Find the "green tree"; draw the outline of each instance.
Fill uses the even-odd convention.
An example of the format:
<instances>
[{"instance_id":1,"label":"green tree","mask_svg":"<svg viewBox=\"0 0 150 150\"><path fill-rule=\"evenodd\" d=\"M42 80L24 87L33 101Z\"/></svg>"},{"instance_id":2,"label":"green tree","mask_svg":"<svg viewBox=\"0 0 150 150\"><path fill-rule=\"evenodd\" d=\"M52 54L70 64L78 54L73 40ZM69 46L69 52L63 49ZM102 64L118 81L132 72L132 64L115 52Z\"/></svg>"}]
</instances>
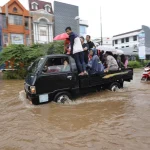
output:
<instances>
[{"instance_id":1,"label":"green tree","mask_svg":"<svg viewBox=\"0 0 150 150\"><path fill-rule=\"evenodd\" d=\"M7 80L7 78L14 79L19 79L24 78L24 77L26 74L26 69L29 65L32 62L39 57L46 55L55 54L62 54L64 50L64 41L54 41L54 42L46 44L33 44L32 46L18 45L9 45L8 47L4 48L2 52L0 54L0 65L5 63L5 62L14 58L14 66L17 70L12 73L13 72L10 72L4 73L4 76ZM24 67L20 67L20 63L24 64Z\"/></svg>"}]
</instances>

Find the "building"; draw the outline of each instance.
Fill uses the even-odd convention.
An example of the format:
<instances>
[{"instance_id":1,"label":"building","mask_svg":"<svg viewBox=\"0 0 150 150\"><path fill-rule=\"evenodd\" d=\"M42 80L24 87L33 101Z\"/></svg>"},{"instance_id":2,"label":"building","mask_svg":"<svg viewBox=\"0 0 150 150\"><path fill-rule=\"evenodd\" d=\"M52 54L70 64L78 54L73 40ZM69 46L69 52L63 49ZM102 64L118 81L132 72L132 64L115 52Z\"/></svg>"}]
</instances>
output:
<instances>
[{"instance_id":1,"label":"building","mask_svg":"<svg viewBox=\"0 0 150 150\"><path fill-rule=\"evenodd\" d=\"M17 0L10 0L10 1L0 8L0 27L2 27L2 32L0 32L1 37L2 41L1 42L3 47L4 47L10 44L22 44L29 45L32 43L31 28L31 19L29 11L25 9L21 3Z\"/></svg>"},{"instance_id":2,"label":"building","mask_svg":"<svg viewBox=\"0 0 150 150\"><path fill-rule=\"evenodd\" d=\"M51 3L38 0L29 0L29 6L30 14L32 17L32 34L34 41L34 43L48 43L53 41L53 25L54 17Z\"/></svg>"},{"instance_id":3,"label":"building","mask_svg":"<svg viewBox=\"0 0 150 150\"><path fill-rule=\"evenodd\" d=\"M55 23L54 28L54 33L55 37L57 35L65 32L65 28L69 26L70 26L75 33L79 34L79 11L78 6L67 4L55 1L54 2L54 19Z\"/></svg>"},{"instance_id":4,"label":"building","mask_svg":"<svg viewBox=\"0 0 150 150\"><path fill-rule=\"evenodd\" d=\"M113 46L117 49L125 48L130 47L132 47L133 48L138 46L138 36L139 32L143 29L139 29L137 30L136 30L120 34L116 35L114 35L112 39L113 41Z\"/></svg>"},{"instance_id":5,"label":"building","mask_svg":"<svg viewBox=\"0 0 150 150\"><path fill-rule=\"evenodd\" d=\"M112 37L103 37L103 41L102 45L105 46L112 47ZM92 40L95 44L100 45L101 45L101 38L97 38L93 40Z\"/></svg>"},{"instance_id":6,"label":"building","mask_svg":"<svg viewBox=\"0 0 150 150\"><path fill-rule=\"evenodd\" d=\"M139 33L143 31L145 34L145 46L146 58L149 59L150 59L150 39L149 41L150 37L150 28L148 26L142 25L142 28L140 29L128 32L113 36L113 45L116 49L120 49L123 50L125 55L138 55L138 51L139 41L138 37Z\"/></svg>"},{"instance_id":7,"label":"building","mask_svg":"<svg viewBox=\"0 0 150 150\"><path fill-rule=\"evenodd\" d=\"M88 21L86 20L79 20L79 26L80 36L86 37L85 36L87 35L87 31L89 24L88 26Z\"/></svg>"}]
</instances>

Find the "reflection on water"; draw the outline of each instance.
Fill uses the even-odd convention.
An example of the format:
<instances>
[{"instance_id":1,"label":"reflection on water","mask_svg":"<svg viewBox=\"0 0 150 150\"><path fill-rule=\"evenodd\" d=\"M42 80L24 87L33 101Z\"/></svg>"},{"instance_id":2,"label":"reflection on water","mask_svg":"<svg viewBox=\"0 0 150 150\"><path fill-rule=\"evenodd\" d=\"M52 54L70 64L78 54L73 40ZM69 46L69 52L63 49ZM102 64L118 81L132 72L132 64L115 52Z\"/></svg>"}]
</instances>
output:
<instances>
[{"instance_id":1,"label":"reflection on water","mask_svg":"<svg viewBox=\"0 0 150 150\"><path fill-rule=\"evenodd\" d=\"M64 104L51 103L37 106L30 105L29 101L26 98L23 89L23 81L9 81L0 80L0 123L0 149L5 150L44 150L71 150L123 150L149 150L150 144L150 83L144 83L140 82L142 70L136 70L135 73L134 80L130 83L126 83L124 89L119 90L116 92L104 91L90 94L79 98L75 101Z\"/></svg>"}]
</instances>

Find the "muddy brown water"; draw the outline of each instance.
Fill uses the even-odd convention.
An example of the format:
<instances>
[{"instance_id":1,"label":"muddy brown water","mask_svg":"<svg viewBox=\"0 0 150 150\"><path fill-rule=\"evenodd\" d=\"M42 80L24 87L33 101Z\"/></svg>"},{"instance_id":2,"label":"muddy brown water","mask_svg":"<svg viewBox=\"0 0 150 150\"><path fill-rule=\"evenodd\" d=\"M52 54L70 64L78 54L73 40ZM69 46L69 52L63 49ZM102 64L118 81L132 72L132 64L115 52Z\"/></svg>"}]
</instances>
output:
<instances>
[{"instance_id":1,"label":"muddy brown water","mask_svg":"<svg viewBox=\"0 0 150 150\"><path fill-rule=\"evenodd\" d=\"M143 70L135 70L134 79L131 83L126 83L125 88L116 92L104 91L97 93L92 93L83 97L78 98L77 101L62 105L53 103L49 103L44 105L35 106L31 105L25 97L25 94L23 90L23 81L16 81L0 80L0 150L149 150L150 148L150 83L146 83L140 82L141 75Z\"/></svg>"}]
</instances>

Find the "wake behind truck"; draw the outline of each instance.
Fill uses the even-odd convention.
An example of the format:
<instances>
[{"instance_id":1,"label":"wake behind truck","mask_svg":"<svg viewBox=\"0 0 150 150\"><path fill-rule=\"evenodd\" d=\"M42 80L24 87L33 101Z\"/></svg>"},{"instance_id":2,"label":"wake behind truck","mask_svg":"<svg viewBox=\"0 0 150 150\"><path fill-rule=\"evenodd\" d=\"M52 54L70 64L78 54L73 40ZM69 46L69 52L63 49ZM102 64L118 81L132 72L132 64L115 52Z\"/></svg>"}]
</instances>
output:
<instances>
[{"instance_id":1,"label":"wake behind truck","mask_svg":"<svg viewBox=\"0 0 150 150\"><path fill-rule=\"evenodd\" d=\"M32 104L36 105L53 101L63 103L68 99L72 99L72 97L74 97L83 93L90 91L90 89L95 89L99 90L100 89L105 88L109 89L113 91L117 88L123 88L124 81L130 82L133 78L133 70L132 68L122 69L117 71L113 71L106 73L89 75L87 76L78 76L78 72L75 61L74 60L71 56L61 54L63 55L48 55L40 58L35 61L28 69L28 74L25 80L24 86L27 98L32 102ZM67 60L69 64L67 71L63 69L64 65L63 63L65 59L66 60Z\"/></svg>"}]
</instances>

